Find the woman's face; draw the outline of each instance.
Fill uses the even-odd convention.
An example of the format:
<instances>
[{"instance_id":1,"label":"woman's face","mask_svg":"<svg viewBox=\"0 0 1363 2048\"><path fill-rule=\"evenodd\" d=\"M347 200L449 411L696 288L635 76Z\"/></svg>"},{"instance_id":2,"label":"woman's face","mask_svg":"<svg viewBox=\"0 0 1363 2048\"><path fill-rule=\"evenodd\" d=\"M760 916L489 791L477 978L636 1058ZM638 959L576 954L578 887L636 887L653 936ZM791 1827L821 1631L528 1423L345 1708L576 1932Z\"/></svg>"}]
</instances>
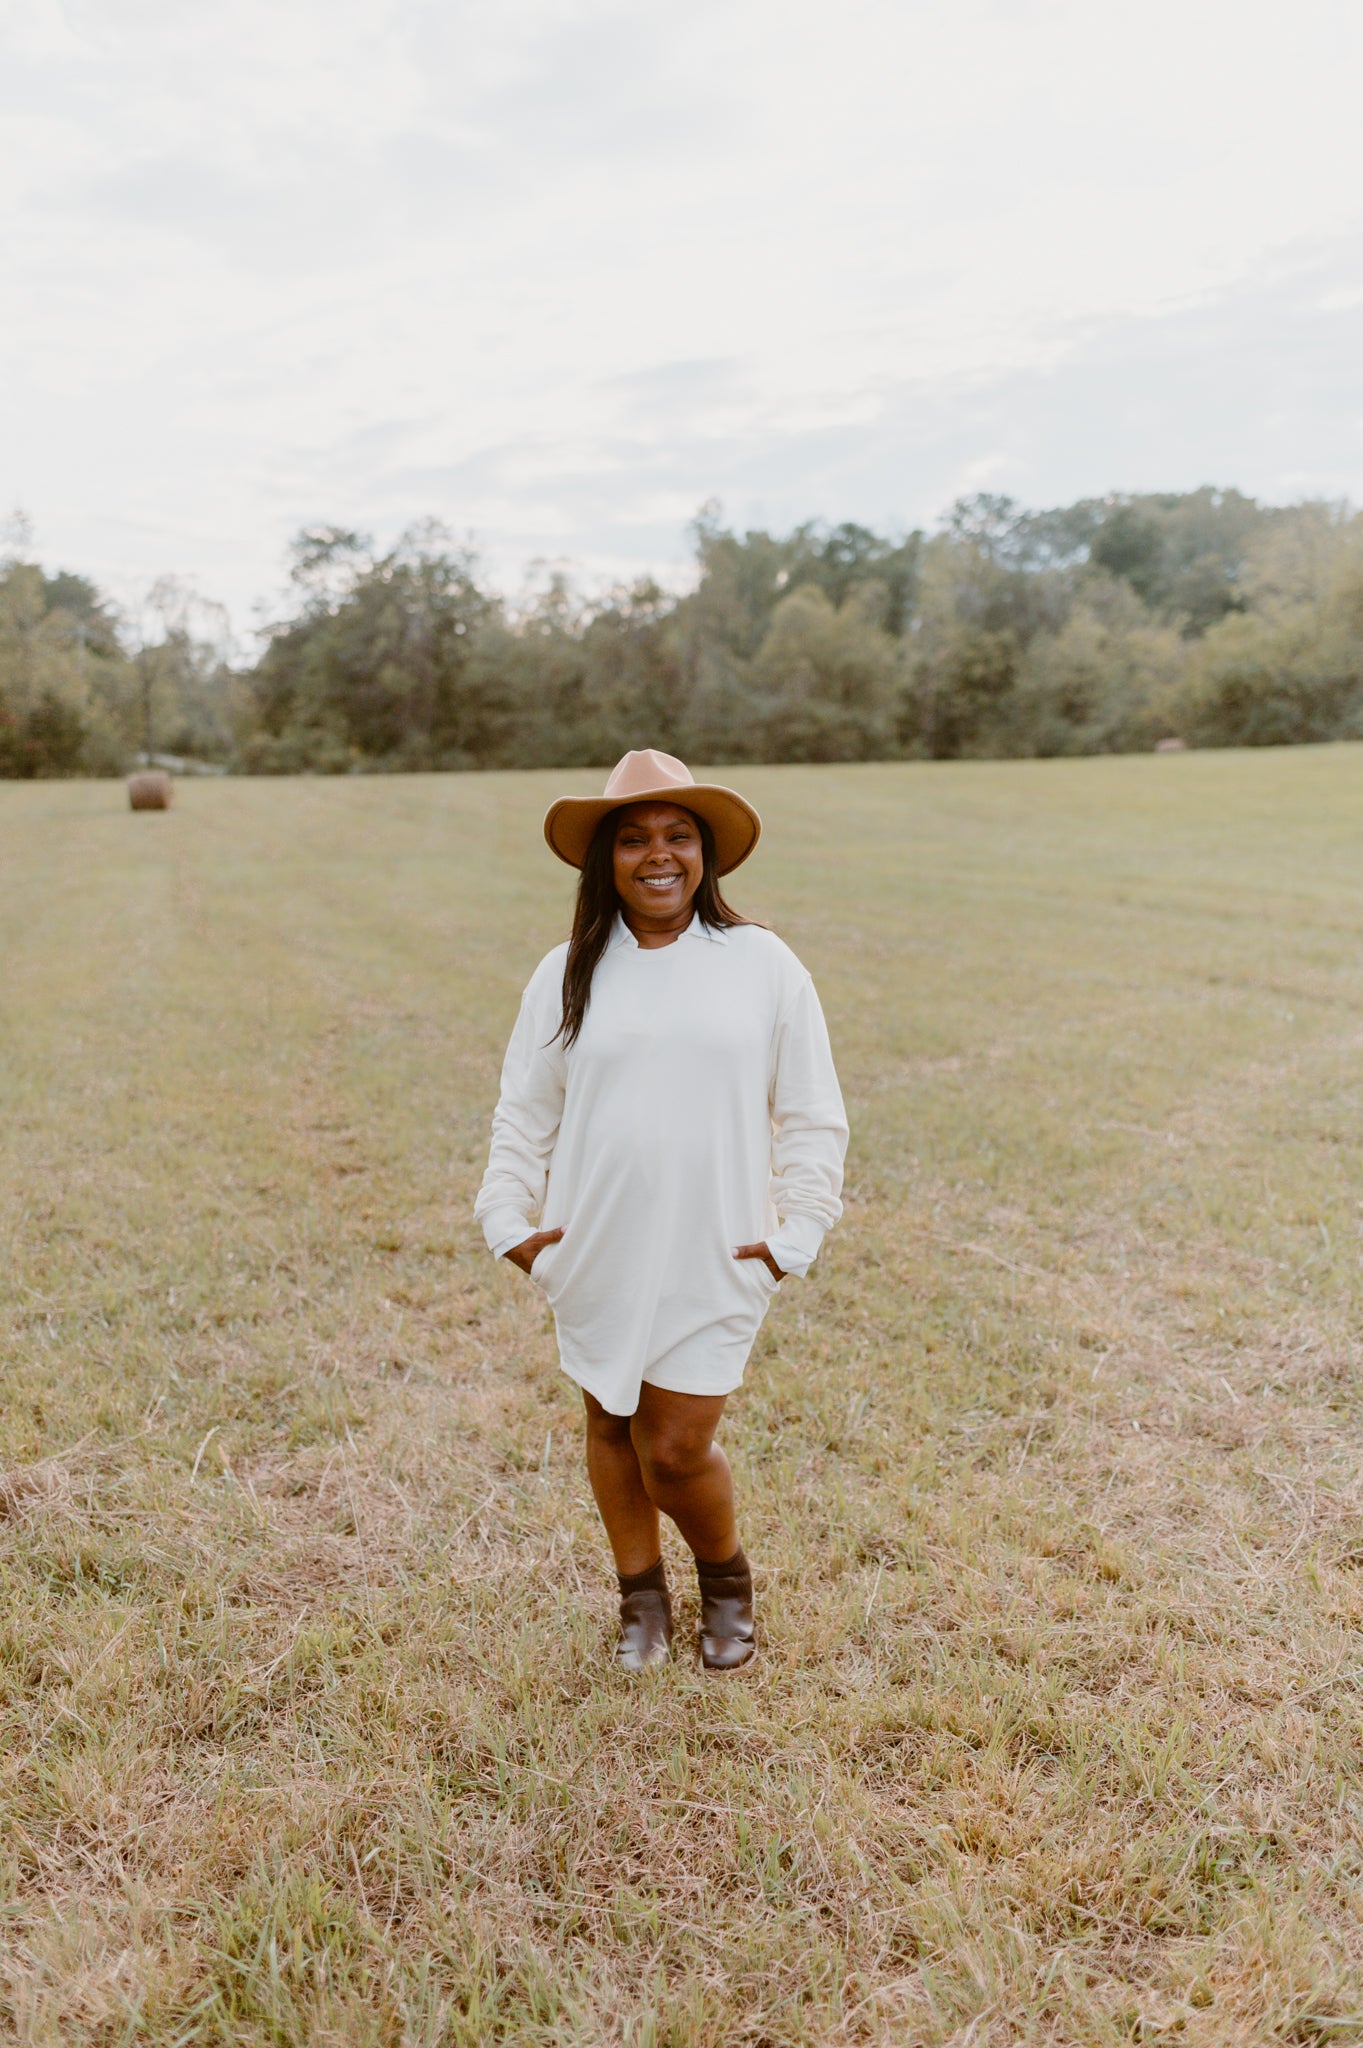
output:
<instances>
[{"instance_id":1,"label":"woman's face","mask_svg":"<svg viewBox=\"0 0 1363 2048\"><path fill-rule=\"evenodd\" d=\"M626 806L617 824L612 854L615 887L629 922L667 930L688 914L703 873L703 848L694 815L679 806L657 800Z\"/></svg>"}]
</instances>

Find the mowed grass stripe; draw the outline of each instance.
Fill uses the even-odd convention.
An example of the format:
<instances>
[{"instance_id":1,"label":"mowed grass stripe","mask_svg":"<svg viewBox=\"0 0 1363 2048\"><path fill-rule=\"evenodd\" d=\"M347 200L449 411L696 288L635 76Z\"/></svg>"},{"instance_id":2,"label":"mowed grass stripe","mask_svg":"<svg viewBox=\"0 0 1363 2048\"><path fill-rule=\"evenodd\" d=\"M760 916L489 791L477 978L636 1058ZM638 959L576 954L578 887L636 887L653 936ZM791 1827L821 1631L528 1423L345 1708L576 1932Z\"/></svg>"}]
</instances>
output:
<instances>
[{"instance_id":1,"label":"mowed grass stripe","mask_svg":"<svg viewBox=\"0 0 1363 2048\"><path fill-rule=\"evenodd\" d=\"M0 2015L21 2042L763 2043L1345 2040L1358 2032L1363 1546L1358 1395L1363 748L1141 760L729 770L767 818L767 839L730 893L786 934L819 978L853 1115L848 1214L809 1286L785 1290L727 1425L761 1577L765 1658L742 1685L707 1685L684 1661L640 1688L611 1671L609 1564L581 1470L576 1409L538 1296L486 1259L468 1223L503 1044L529 967L564 932L573 882L538 838L546 801L595 774L182 783L172 813L132 816L114 784L0 787L0 1334L6 1368L0 1426Z\"/></svg>"}]
</instances>

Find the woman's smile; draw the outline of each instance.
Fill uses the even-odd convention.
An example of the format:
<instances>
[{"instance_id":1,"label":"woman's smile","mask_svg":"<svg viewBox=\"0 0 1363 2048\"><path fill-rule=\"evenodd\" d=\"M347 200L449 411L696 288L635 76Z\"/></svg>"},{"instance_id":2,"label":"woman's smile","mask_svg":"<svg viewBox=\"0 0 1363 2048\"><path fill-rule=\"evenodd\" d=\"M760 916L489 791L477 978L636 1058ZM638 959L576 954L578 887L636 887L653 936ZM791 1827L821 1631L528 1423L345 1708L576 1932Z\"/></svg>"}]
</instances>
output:
<instances>
[{"instance_id":1,"label":"woman's smile","mask_svg":"<svg viewBox=\"0 0 1363 2048\"><path fill-rule=\"evenodd\" d=\"M612 860L616 893L626 921L638 941L645 946L670 943L690 921L694 898L703 876L703 849L696 818L682 807L658 801L641 802L622 808L614 837ZM659 867L650 864L661 860L667 865Z\"/></svg>"}]
</instances>

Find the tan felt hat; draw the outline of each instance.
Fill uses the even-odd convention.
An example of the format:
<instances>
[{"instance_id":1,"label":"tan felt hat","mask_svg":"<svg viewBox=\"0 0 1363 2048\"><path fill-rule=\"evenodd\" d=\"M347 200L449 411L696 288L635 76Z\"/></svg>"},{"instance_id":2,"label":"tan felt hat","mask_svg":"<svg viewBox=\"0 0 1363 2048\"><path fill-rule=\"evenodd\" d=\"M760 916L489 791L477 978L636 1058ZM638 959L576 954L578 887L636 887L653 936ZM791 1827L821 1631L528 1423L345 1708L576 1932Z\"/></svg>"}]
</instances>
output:
<instances>
[{"instance_id":1,"label":"tan felt hat","mask_svg":"<svg viewBox=\"0 0 1363 2048\"><path fill-rule=\"evenodd\" d=\"M761 819L749 803L725 786L695 783L684 762L652 748L628 752L612 769L601 798L560 798L551 805L544 820L545 840L561 861L581 869L598 824L609 812L628 804L651 800L673 802L707 821L714 835L719 873L723 875L738 867L754 849L761 832Z\"/></svg>"}]
</instances>

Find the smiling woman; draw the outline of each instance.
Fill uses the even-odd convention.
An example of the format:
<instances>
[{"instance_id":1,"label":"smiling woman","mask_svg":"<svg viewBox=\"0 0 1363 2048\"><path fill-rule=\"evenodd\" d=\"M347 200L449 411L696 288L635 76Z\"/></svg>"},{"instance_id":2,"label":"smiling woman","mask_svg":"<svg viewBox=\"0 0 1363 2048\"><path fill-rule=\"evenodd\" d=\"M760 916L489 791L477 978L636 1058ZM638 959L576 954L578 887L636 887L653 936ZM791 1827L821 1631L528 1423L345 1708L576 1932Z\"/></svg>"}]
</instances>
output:
<instances>
[{"instance_id":1,"label":"smiling woman","mask_svg":"<svg viewBox=\"0 0 1363 2048\"><path fill-rule=\"evenodd\" d=\"M545 818L549 846L582 872L571 940L545 957L528 985L506 1058L488 1166L475 1209L490 1247L543 1286L554 1312L562 1364L585 1395L588 1470L621 1581L621 1664L637 1671L670 1655L672 1606L660 1550L660 1511L674 1520L696 1558L701 1597L701 1658L707 1670L737 1670L756 1654L751 1575L738 1535L729 1465L713 1439L727 1396L741 1384L751 1346L781 1279L807 1273L826 1230L837 1220L847 1126L820 1005L808 973L776 935L733 911L717 885L755 846L761 822L741 796L715 785L697 785L681 762L650 750L623 757L600 800L560 799Z\"/></svg>"}]
</instances>

